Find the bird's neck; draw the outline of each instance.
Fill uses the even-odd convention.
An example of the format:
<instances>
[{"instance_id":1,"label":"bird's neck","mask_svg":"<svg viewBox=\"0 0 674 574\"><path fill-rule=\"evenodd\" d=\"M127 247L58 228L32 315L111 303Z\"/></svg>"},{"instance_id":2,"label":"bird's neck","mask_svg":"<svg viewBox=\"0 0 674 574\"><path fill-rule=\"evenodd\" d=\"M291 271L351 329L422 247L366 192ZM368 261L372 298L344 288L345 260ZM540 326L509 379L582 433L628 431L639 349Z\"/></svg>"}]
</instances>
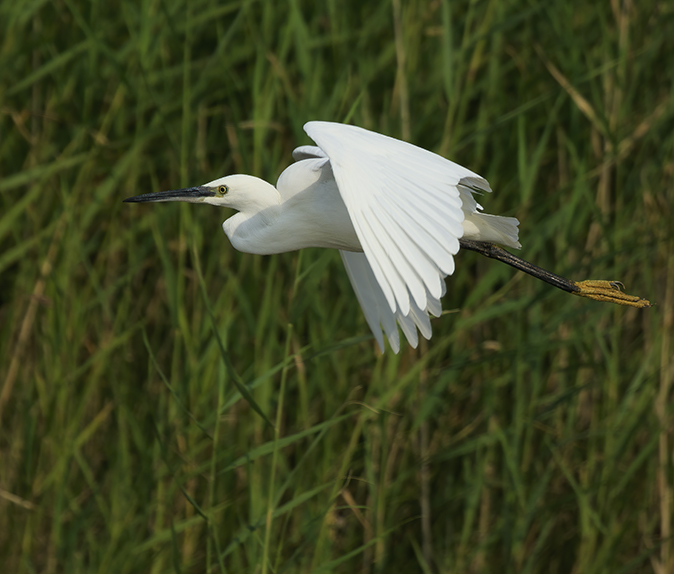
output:
<instances>
[{"instance_id":1,"label":"bird's neck","mask_svg":"<svg viewBox=\"0 0 674 574\"><path fill-rule=\"evenodd\" d=\"M274 186L260 179L247 176L252 180L256 180L249 191L245 196L245 202L239 202L238 207L239 211L223 223L223 229L234 247L239 251L261 255L275 253L273 246L269 241L270 230L273 230L282 210L280 195Z\"/></svg>"}]
</instances>

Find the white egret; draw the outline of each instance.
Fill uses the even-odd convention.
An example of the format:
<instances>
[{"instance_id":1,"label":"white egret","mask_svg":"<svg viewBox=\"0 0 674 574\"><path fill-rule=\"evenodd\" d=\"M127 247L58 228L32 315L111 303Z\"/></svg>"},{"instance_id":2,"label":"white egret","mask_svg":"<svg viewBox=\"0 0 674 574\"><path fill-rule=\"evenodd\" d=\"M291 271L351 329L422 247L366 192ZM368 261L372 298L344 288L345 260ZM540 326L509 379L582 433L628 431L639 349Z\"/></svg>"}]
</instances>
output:
<instances>
[{"instance_id":1,"label":"white egret","mask_svg":"<svg viewBox=\"0 0 674 574\"><path fill-rule=\"evenodd\" d=\"M181 201L233 208L239 212L223 222L223 229L234 247L242 252L269 255L310 247L337 248L368 324L383 352L383 329L394 352L400 351L398 324L413 347L418 346L417 328L427 340L432 336L429 315L441 316L441 298L445 293L445 277L455 272L454 258L461 246L504 261L567 291L592 298L645 307L649 302L621 293L616 282L571 282L527 263L495 245L519 248L518 219L484 214L474 194L492 191L487 181L475 173L436 154L403 141L353 126L313 120L303 127L318 146L300 146L292 152L296 161L280 175L276 187L251 175L228 175L200 186L130 197L125 202L156 202Z\"/></svg>"}]
</instances>

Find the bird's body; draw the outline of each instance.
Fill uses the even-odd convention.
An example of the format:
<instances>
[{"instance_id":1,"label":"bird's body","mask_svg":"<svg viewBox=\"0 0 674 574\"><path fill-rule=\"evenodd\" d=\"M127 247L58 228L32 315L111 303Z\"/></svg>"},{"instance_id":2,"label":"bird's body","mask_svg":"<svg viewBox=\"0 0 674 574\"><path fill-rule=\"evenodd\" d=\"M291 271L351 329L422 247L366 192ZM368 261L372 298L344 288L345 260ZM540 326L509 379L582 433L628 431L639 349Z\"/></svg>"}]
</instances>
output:
<instances>
[{"instance_id":1,"label":"bird's body","mask_svg":"<svg viewBox=\"0 0 674 574\"><path fill-rule=\"evenodd\" d=\"M250 214L240 212L223 222L223 229L233 246L241 252L262 255L271 255L311 247L340 249L346 251L363 252L362 246L336 184L330 163L318 158L305 158L291 165L280 175L275 188L263 180L247 175L258 190L264 189L269 201L256 204L260 209ZM511 236L515 218L506 218L480 213L471 192L461 190L461 207L465 217L462 223L463 238L485 242L500 243L511 247L520 248L519 242ZM227 183L226 178L221 178L205 185L214 185L220 182Z\"/></svg>"},{"instance_id":2,"label":"bird's body","mask_svg":"<svg viewBox=\"0 0 674 574\"><path fill-rule=\"evenodd\" d=\"M339 249L355 292L374 335L383 351L382 328L395 352L400 346L396 320L413 346L418 343L417 328L428 339L431 335L429 313L438 317L441 311L440 299L445 292L444 278L454 272L454 256L458 251L461 238L519 248L517 219L483 214L473 194L491 191L488 182L476 174L442 157L408 143L352 126L325 122L309 122L304 129L318 145L298 147L293 154L297 161L282 173L275 187L254 176L230 175L197 187L137 196L126 201L190 201L234 208L239 212L223 222L223 229L236 249L248 253L269 255L311 247Z\"/></svg>"},{"instance_id":3,"label":"bird's body","mask_svg":"<svg viewBox=\"0 0 674 574\"><path fill-rule=\"evenodd\" d=\"M261 210L250 214L240 212L223 222L223 229L234 247L239 251L262 255L270 255L312 247L341 249L351 251L363 251L333 177L330 164L316 158L303 160L288 167L279 177L276 187L254 178L259 190L263 190L268 197L268 205ZM228 183L223 179L215 181Z\"/></svg>"}]
</instances>

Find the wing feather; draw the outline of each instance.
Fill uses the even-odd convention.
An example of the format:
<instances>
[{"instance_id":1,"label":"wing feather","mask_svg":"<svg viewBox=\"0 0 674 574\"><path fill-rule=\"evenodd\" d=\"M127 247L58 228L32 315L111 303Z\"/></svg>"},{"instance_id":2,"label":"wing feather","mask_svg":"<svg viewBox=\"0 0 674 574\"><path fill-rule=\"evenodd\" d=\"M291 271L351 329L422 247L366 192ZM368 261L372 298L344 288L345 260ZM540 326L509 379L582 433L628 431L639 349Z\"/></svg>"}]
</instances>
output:
<instances>
[{"instance_id":1,"label":"wing feather","mask_svg":"<svg viewBox=\"0 0 674 574\"><path fill-rule=\"evenodd\" d=\"M398 315L398 322L404 334L407 339L409 344L415 349L418 345L418 336L416 326L414 321L411 315L404 316L402 315Z\"/></svg>"},{"instance_id":2,"label":"wing feather","mask_svg":"<svg viewBox=\"0 0 674 574\"><path fill-rule=\"evenodd\" d=\"M373 333L382 353L384 349L384 345L382 333L382 327L388 339L390 345L394 352L399 352L400 342L395 317L391 312L386 298L364 254L353 252L339 251L356 296L361 306L368 325Z\"/></svg>"},{"instance_id":3,"label":"wing feather","mask_svg":"<svg viewBox=\"0 0 674 574\"><path fill-rule=\"evenodd\" d=\"M387 215L384 209L372 213L373 219L377 221L379 230L379 236L385 240L387 247L387 257L396 263L396 269L404 286L410 291L403 301L399 301L401 310L408 312L407 304L409 303L409 294L412 294L415 300L419 301L419 304L425 306L426 292L423 275L419 272L420 262L415 266L414 258L410 252L415 246L413 242L409 241L405 233L398 227L391 224L391 219ZM422 258L428 263L428 259L419 252Z\"/></svg>"},{"instance_id":4,"label":"wing feather","mask_svg":"<svg viewBox=\"0 0 674 574\"><path fill-rule=\"evenodd\" d=\"M326 154L317 146L312 146L306 145L304 146L300 146L294 149L292 153L292 158L298 161L305 159L320 158L327 158Z\"/></svg>"},{"instance_id":5,"label":"wing feather","mask_svg":"<svg viewBox=\"0 0 674 574\"><path fill-rule=\"evenodd\" d=\"M426 302L426 291L428 290L439 295L440 287L435 265L419 247L412 234L410 229L399 230L395 224L397 214L391 205L375 214L386 231L400 251L406 262L420 280L408 283L411 294L418 305L423 306ZM401 269L401 274L405 277L409 276L405 270ZM410 223L412 227L419 225L413 219ZM388 210L394 211L392 215Z\"/></svg>"},{"instance_id":6,"label":"wing feather","mask_svg":"<svg viewBox=\"0 0 674 574\"><path fill-rule=\"evenodd\" d=\"M382 329L394 351L398 352L400 345L397 322L413 348L418 344L418 330L427 340L432 335L429 314L439 316L442 311L440 300L446 290L444 278L454 272L454 255L459 251L459 240L462 236L467 196L477 206L472 194L475 190L491 192L489 185L483 178L461 166L411 144L353 126L327 122L309 122L303 128L318 146L300 146L293 154L296 159L308 157L329 157L336 183L364 252L340 252L354 290L370 327L383 351Z\"/></svg>"},{"instance_id":7,"label":"wing feather","mask_svg":"<svg viewBox=\"0 0 674 574\"><path fill-rule=\"evenodd\" d=\"M304 129L330 160L336 182L368 261L393 313L399 311L406 316L410 310L410 297L423 310L427 308L428 297L423 285L435 296L438 279L454 271L453 257L458 251L464 217L459 182L489 191L488 183L470 170L411 144L353 126L326 122L308 122ZM429 231L419 239L413 238L411 230L426 227ZM437 239L429 242L428 235ZM414 263L409 259L422 259Z\"/></svg>"},{"instance_id":8,"label":"wing feather","mask_svg":"<svg viewBox=\"0 0 674 574\"><path fill-rule=\"evenodd\" d=\"M391 310L364 254L353 252L339 251L358 301L362 308L367 323L373 333L382 353L384 348L382 328L392 349L397 353L400 347L400 341L396 323L398 323L411 346L415 348L418 344L417 328L425 339L431 339L432 329L428 313L439 316L441 312L440 299L433 299L429 294L429 307L425 310L420 309L412 298L410 311L408 315L403 315L399 310L394 314Z\"/></svg>"},{"instance_id":9,"label":"wing feather","mask_svg":"<svg viewBox=\"0 0 674 574\"><path fill-rule=\"evenodd\" d=\"M446 202L431 193L427 197L424 203L415 200L415 198L408 195L397 197L395 203L385 195L383 199L389 204L393 203L406 210L407 218L416 218L426 225L430 225L434 233L439 236L440 241L454 240L458 234L463 234L462 222L466 216L461 208L462 203L460 199L456 202ZM397 184L387 177L382 183L391 187Z\"/></svg>"},{"instance_id":10,"label":"wing feather","mask_svg":"<svg viewBox=\"0 0 674 574\"><path fill-rule=\"evenodd\" d=\"M392 311L401 308L406 315L409 309L408 292L404 281L394 262L390 256L392 249L391 245L384 246L385 235L376 217L367 213L361 213L357 216L360 226L353 225L358 233L359 226L363 233L362 237L358 234L362 245L364 237L369 249L364 251L380 284L384 290ZM391 294L386 293L386 285L390 288Z\"/></svg>"},{"instance_id":11,"label":"wing feather","mask_svg":"<svg viewBox=\"0 0 674 574\"><path fill-rule=\"evenodd\" d=\"M400 218L404 217L405 213L412 215L409 224L405 229L406 235L446 274L451 274L454 269L453 255L447 252L448 247L441 244L438 238L440 234L433 223L428 221L423 221L424 215L416 209L416 207L410 204L405 212L399 205L390 205L389 210L393 218Z\"/></svg>"},{"instance_id":12,"label":"wing feather","mask_svg":"<svg viewBox=\"0 0 674 574\"><path fill-rule=\"evenodd\" d=\"M421 333L427 340L431 338L432 333L432 329L429 317L427 312L423 311L415 305L412 305L410 316L413 319L414 323Z\"/></svg>"}]
</instances>

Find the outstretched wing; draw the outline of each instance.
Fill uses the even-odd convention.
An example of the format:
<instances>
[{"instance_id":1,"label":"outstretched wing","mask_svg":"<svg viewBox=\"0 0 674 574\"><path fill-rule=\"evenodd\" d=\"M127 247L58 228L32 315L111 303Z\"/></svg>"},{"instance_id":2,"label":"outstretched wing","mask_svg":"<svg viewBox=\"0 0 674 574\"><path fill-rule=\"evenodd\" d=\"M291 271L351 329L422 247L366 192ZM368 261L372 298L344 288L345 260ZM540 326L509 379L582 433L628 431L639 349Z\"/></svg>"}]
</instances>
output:
<instances>
[{"instance_id":1,"label":"outstretched wing","mask_svg":"<svg viewBox=\"0 0 674 574\"><path fill-rule=\"evenodd\" d=\"M329 159L339 191L348 211L373 276L387 305L407 335L406 323L412 322L413 342L417 338L413 324L428 323L428 313L436 310L444 290L444 277L454 272L454 256L459 250L459 239L463 236L464 213L458 185L491 192L488 182L476 174L438 155L405 142L353 126L327 122L308 122L303 128ZM356 267L355 260L342 254L359 299L357 283L364 284L364 279L354 281L351 268ZM369 314L361 300L369 324L373 329L374 313ZM391 339L387 323L381 322L387 335Z\"/></svg>"},{"instance_id":2,"label":"outstretched wing","mask_svg":"<svg viewBox=\"0 0 674 574\"><path fill-rule=\"evenodd\" d=\"M422 311L412 299L410 303L411 307L409 315L403 315L399 310L392 312L380 286L377 281L364 253L339 251L357 298L365 316L367 322L376 339L381 351L384 352L384 345L382 331L386 334L393 352L398 353L400 348L400 341L396 321L397 321L411 346L416 349L418 342L417 328L426 339L430 339L432 332L429 313L439 318L442 310L440 300L429 297L428 307ZM444 281L442 294L444 295Z\"/></svg>"}]
</instances>

